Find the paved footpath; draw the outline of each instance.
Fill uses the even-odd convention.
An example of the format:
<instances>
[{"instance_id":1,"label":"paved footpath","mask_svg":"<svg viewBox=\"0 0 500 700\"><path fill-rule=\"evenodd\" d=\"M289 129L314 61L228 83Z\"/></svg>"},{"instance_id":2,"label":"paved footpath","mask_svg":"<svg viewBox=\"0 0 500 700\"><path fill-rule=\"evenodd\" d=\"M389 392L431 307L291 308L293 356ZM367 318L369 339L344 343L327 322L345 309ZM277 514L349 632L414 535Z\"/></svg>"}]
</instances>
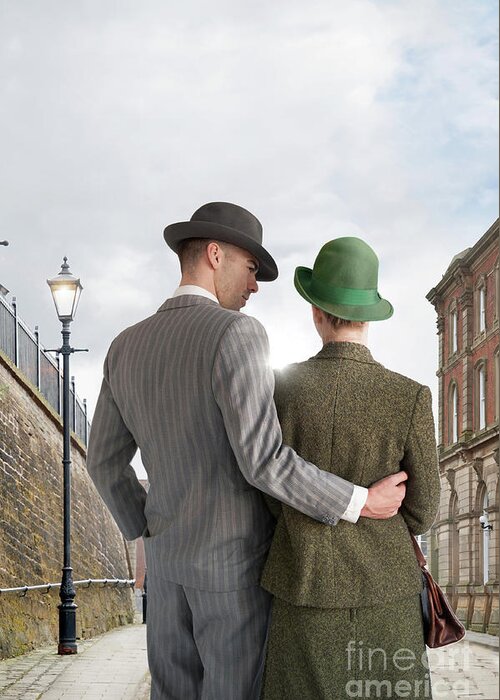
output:
<instances>
[{"instance_id":1,"label":"paved footpath","mask_svg":"<svg viewBox=\"0 0 500 700\"><path fill-rule=\"evenodd\" d=\"M148 700L150 683L147 667L145 625L135 624L115 629L92 640L80 641L78 655L58 656L53 647L38 650L13 659L0 660L0 699L9 700ZM468 633L468 639L446 648L429 651L434 693L434 700L498 700L498 638Z\"/></svg>"},{"instance_id":2,"label":"paved footpath","mask_svg":"<svg viewBox=\"0 0 500 700\"><path fill-rule=\"evenodd\" d=\"M58 656L54 646L42 649L14 658L0 661L0 699L5 700L118 700L148 700L150 687L146 651L146 625L136 624L115 629L99 637L78 642L78 655Z\"/></svg>"},{"instance_id":3,"label":"paved footpath","mask_svg":"<svg viewBox=\"0 0 500 700\"><path fill-rule=\"evenodd\" d=\"M499 700L499 646L498 639L489 635L467 632L465 639L455 644L439 649L428 651L433 683L433 700Z\"/></svg>"}]
</instances>

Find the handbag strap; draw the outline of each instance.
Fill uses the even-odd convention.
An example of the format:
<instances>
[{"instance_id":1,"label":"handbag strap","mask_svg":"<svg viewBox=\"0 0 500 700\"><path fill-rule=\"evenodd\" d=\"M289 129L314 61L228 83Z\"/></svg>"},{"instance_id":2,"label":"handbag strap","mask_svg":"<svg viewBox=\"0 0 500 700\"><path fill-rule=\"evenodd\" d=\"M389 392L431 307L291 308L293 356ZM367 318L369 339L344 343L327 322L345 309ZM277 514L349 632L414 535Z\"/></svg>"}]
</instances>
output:
<instances>
[{"instance_id":1,"label":"handbag strap","mask_svg":"<svg viewBox=\"0 0 500 700\"><path fill-rule=\"evenodd\" d=\"M418 564L422 569L426 568L427 563L425 558L419 545L414 535L410 533L410 535L415 552Z\"/></svg>"}]
</instances>

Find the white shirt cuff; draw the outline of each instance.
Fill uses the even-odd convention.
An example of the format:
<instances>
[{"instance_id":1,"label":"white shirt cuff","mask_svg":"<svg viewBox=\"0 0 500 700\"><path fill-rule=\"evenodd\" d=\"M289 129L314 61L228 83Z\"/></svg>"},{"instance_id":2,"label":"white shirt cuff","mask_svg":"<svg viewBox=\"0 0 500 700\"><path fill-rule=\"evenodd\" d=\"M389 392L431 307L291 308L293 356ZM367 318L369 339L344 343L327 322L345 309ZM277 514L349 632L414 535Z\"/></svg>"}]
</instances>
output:
<instances>
[{"instance_id":1,"label":"white shirt cuff","mask_svg":"<svg viewBox=\"0 0 500 700\"><path fill-rule=\"evenodd\" d=\"M350 502L341 519L349 522L356 523L360 516L360 512L366 503L368 496L368 489L354 484L354 488Z\"/></svg>"}]
</instances>

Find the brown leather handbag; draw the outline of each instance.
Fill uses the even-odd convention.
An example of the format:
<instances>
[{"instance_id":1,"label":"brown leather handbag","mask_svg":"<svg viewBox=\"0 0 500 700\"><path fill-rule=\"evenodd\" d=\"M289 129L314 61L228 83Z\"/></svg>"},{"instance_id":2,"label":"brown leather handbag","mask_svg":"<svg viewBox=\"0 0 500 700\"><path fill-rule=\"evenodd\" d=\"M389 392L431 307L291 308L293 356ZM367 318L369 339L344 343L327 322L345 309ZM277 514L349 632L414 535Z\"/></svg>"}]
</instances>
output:
<instances>
[{"instance_id":1,"label":"brown leather handbag","mask_svg":"<svg viewBox=\"0 0 500 700\"><path fill-rule=\"evenodd\" d=\"M427 562L414 536L411 536L418 563L422 572L423 590L421 594L422 610L424 629L424 636L426 644L429 648L438 648L461 640L465 635L465 629L453 610L445 594L435 581L426 567Z\"/></svg>"}]
</instances>

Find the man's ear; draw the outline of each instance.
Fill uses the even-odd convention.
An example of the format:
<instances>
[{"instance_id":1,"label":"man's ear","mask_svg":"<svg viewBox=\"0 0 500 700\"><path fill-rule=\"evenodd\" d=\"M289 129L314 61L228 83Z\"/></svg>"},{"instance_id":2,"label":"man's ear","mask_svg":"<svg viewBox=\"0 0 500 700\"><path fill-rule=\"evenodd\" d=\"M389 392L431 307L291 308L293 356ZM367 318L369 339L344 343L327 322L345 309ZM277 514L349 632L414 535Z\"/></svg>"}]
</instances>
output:
<instances>
[{"instance_id":1,"label":"man's ear","mask_svg":"<svg viewBox=\"0 0 500 700\"><path fill-rule=\"evenodd\" d=\"M222 261L223 256L223 252L221 247L216 241L211 241L206 248L206 253L207 259L210 265L214 270L219 268Z\"/></svg>"}]
</instances>

